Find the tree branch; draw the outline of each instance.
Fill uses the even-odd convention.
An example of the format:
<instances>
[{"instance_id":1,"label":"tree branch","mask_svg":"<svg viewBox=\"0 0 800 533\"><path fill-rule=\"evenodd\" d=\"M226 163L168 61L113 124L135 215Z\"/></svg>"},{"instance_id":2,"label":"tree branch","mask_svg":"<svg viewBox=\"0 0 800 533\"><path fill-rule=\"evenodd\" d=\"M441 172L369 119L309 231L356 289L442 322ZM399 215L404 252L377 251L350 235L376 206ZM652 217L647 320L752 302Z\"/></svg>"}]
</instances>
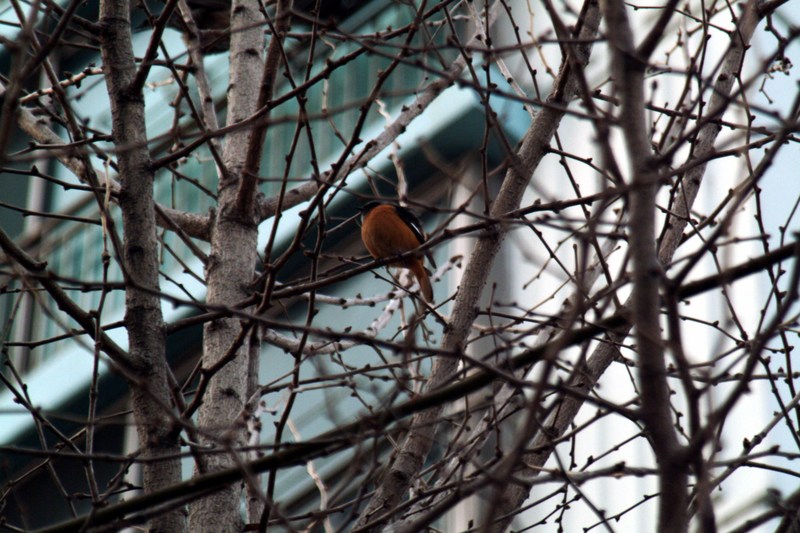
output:
<instances>
[{"instance_id":1,"label":"tree branch","mask_svg":"<svg viewBox=\"0 0 800 533\"><path fill-rule=\"evenodd\" d=\"M637 55L632 31L624 3L618 0L606 0L605 13L612 56L614 85L621 101L620 122L629 159L632 189L629 194L630 210L628 229L629 253L632 264L632 320L635 331L642 418L659 467L659 501L658 530L666 533L687 531L688 526L688 473L673 421L668 384L664 344L661 334L659 300L659 290L663 273L657 254L655 229L656 203L659 175L650 146L645 115L644 77L647 63Z\"/></svg>"},{"instance_id":2,"label":"tree branch","mask_svg":"<svg viewBox=\"0 0 800 533\"><path fill-rule=\"evenodd\" d=\"M131 41L130 5L127 0L101 0L100 7L101 49L112 116L112 130L117 150L120 178L119 195L123 224L123 272L127 279L126 287L125 320L131 357L143 366L136 378L147 387L132 387L132 403L141 448L146 457L174 457L159 463L143 465L143 484L145 493L151 493L181 481L181 460L174 458L180 452L179 429L173 425L170 412L163 409L162 405L171 405L171 391L166 355L166 342L160 298L154 293L159 290L159 260L155 205L153 194L154 176L147 147L144 99L141 88L133 85L136 79L136 66ZM153 531L182 531L185 526L184 512L177 509L153 519L150 525Z\"/></svg>"},{"instance_id":3,"label":"tree branch","mask_svg":"<svg viewBox=\"0 0 800 533\"><path fill-rule=\"evenodd\" d=\"M745 13L737 22L737 29L732 34L732 40L723 62L723 67L717 77L709 104L707 116L720 117L730 102L729 96L734 82L742 67L742 60L758 21L752 17L758 1L750 0L745 7ZM529 480L535 478L554 450L552 443L570 427L583 404L583 398L566 395L560 399L529 446L537 452L526 455L523 461L524 469L515 473L519 478ZM676 195L678 200L668 216L665 226L667 230L658 249L658 258L661 265L667 265L671 262L689 219L689 213L702 183L706 166L702 164L692 168L681 181L681 189ZM608 341L599 345L585 363L575 369L567 387L587 392L591 390L617 356L617 347L628 333L628 327L609 333ZM712 152L722 126L711 119L702 127L689 162L707 159ZM498 511L498 516L511 516L523 503L529 493L529 486L523 483L509 485L501 501L505 503ZM678 290L694 292L696 284L688 284ZM623 305L622 310L630 309L630 300Z\"/></svg>"},{"instance_id":4,"label":"tree branch","mask_svg":"<svg viewBox=\"0 0 800 533\"><path fill-rule=\"evenodd\" d=\"M258 99L255 107L259 114L259 122L251 131L242 176L237 194L236 207L240 215L249 219L254 212L259 170L264 149L264 143L268 127L269 106L274 90L278 71L283 55L283 43L286 33L290 27L292 0L278 0L275 15L274 30L268 46L261 84L258 93Z\"/></svg>"},{"instance_id":5,"label":"tree branch","mask_svg":"<svg viewBox=\"0 0 800 533\"><path fill-rule=\"evenodd\" d=\"M258 474L270 469L300 464L366 442L373 435L385 435L387 431L403 431L404 425L394 429L386 429L404 418L438 405L443 405L487 387L496 380L497 374L491 369L477 369L463 380L457 380L404 402L364 416L353 422L331 430L301 443L287 444L281 451L244 464L248 474ZM158 503L166 503L175 499L194 499L206 496L222 489L229 484L241 480L245 473L238 465L227 469L197 477L153 494L147 494L97 510L91 517L82 517L36 531L39 533L63 533L80 531L87 525L94 527L108 524ZM723 272L689 283L678 289L677 298L688 299L756 273L790 258L800 261L800 241L795 241L760 257L735 266ZM617 313L591 326L565 331L550 343L527 350L509 359L507 369L516 370L528 367L533 362L540 361L557 346L564 348L594 340L596 336L629 324L624 313ZM563 388L568 397L572 397L569 392L574 391L574 397L582 404L594 383L587 382L578 386L568 385ZM542 447L551 448L549 439Z\"/></svg>"},{"instance_id":6,"label":"tree branch","mask_svg":"<svg viewBox=\"0 0 800 533\"><path fill-rule=\"evenodd\" d=\"M48 153L53 156L67 168L83 183L92 183L88 177L90 172L96 173L96 171L87 167L84 156L79 147L67 143L50 128L40 120L28 109L20 106L17 111L17 125L34 140L41 144L56 147L64 145L65 149L51 148ZM156 204L159 224L165 227L178 226L186 235L203 240L208 241L209 237L210 218L206 215L201 215L185 212ZM113 192L112 199L116 202L119 195L120 183L108 175L109 182ZM0 97L5 96L5 86L0 82Z\"/></svg>"},{"instance_id":7,"label":"tree branch","mask_svg":"<svg viewBox=\"0 0 800 533\"><path fill-rule=\"evenodd\" d=\"M412 479L420 471L425 458L431 447L442 409L440 405L414 416L409 432L370 501L356 523L356 529L368 523L375 525L373 519L384 510L394 508L406 492ZM502 226L481 232L460 283L449 326L442 342L443 349L458 353L462 352L477 311L477 302L482 292L498 250L508 231L508 226ZM490 217L502 217L519 207L522 196L537 166L548 150L550 142L565 112L555 107L547 106L538 113L525 136L512 164L506 174L499 192L491 207ZM576 92L577 84L569 60L565 57L548 102L567 103ZM436 358L425 391L435 390L454 377L458 363L458 358ZM597 2L590 0L578 39L591 40L596 33L600 18ZM589 58L592 44L581 44L572 49L579 65L585 66ZM503 2L496 2L494 8Z\"/></svg>"},{"instance_id":8,"label":"tree branch","mask_svg":"<svg viewBox=\"0 0 800 533\"><path fill-rule=\"evenodd\" d=\"M258 366L257 362L251 362L249 358L259 353L249 347L254 338L244 330L248 327L236 318L220 317L206 323L203 332L203 352L201 362L207 388L193 400L193 405L199 405L197 416L203 444L220 443L232 450L230 454L204 457L204 461L196 465L195 476L240 465L239 450L248 441L245 420L241 417L247 400L248 370ZM225 141L217 191L218 204L210 234L211 248L205 270L208 290L206 300L211 305L232 306L249 296L257 262L257 222L252 213L241 213L237 208L237 193L244 179L245 165L251 132L248 127L232 128ZM233 0L231 7L231 25L227 126L241 124L255 113L262 76L264 39L261 27L263 19L258 0ZM192 503L189 508L189 530L198 533L239 533L243 527L240 509L242 486L234 485L225 488L221 494Z\"/></svg>"}]
</instances>

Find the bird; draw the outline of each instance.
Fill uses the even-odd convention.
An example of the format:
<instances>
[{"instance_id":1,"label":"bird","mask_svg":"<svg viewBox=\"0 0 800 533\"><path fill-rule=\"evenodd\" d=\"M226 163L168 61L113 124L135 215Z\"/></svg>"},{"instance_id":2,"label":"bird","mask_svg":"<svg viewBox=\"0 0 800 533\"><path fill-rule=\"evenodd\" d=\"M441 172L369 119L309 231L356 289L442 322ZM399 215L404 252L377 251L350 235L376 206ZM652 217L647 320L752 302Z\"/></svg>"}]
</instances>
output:
<instances>
[{"instance_id":1,"label":"bird","mask_svg":"<svg viewBox=\"0 0 800 533\"><path fill-rule=\"evenodd\" d=\"M362 240L367 250L374 259L382 259L404 254L417 248L425 242L426 238L421 223L415 214L409 210L393 202L379 201L371 201L360 207L361 219L361 234ZM408 269L414 274L420 286L421 293L425 301L433 303L433 293L428 272L423 263L422 254L405 257L389 263L389 265ZM430 254L426 254L433 265L435 264Z\"/></svg>"}]
</instances>

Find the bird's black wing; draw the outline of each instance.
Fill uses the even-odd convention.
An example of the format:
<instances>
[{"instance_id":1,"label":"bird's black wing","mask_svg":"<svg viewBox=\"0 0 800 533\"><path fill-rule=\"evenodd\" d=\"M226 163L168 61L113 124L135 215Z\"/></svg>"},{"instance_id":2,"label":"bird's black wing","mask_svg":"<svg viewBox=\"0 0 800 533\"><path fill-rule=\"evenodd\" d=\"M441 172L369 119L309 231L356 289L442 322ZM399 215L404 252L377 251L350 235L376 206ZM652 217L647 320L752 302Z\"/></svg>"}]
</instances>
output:
<instances>
[{"instance_id":1,"label":"bird's black wing","mask_svg":"<svg viewBox=\"0 0 800 533\"><path fill-rule=\"evenodd\" d=\"M426 241L426 236L421 222L417 216L411 211L400 206L395 206L398 214L403 221L407 223L412 230L419 243L422 244ZM430 261L434 268L436 268L436 264L429 250L425 254L429 261Z\"/></svg>"},{"instance_id":2,"label":"bird's black wing","mask_svg":"<svg viewBox=\"0 0 800 533\"><path fill-rule=\"evenodd\" d=\"M414 233L420 244L424 243L426 239L422 224L417 216L411 211L400 206L395 206L398 214L403 221L407 223Z\"/></svg>"}]
</instances>

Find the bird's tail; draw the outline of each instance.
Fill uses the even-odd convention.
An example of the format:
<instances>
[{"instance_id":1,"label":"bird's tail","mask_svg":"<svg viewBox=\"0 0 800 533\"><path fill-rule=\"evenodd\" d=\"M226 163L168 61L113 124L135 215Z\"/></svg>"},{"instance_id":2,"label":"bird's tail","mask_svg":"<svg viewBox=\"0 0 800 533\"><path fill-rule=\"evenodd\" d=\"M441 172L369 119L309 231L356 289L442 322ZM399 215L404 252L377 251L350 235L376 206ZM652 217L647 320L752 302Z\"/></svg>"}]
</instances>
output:
<instances>
[{"instance_id":1,"label":"bird's tail","mask_svg":"<svg viewBox=\"0 0 800 533\"><path fill-rule=\"evenodd\" d=\"M427 302L432 303L433 301L433 292L428 273L423 264L422 260L417 260L412 262L409 268L415 276L420 286L420 289L423 297Z\"/></svg>"}]
</instances>

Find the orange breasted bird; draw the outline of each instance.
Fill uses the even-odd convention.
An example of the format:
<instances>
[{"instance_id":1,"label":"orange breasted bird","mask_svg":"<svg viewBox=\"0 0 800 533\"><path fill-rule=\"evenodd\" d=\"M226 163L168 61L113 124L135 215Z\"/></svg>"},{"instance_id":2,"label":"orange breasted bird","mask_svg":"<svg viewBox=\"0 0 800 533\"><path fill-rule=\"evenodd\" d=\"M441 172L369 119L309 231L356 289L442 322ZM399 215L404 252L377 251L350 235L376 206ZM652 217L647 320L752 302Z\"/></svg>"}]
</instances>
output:
<instances>
[{"instance_id":1,"label":"orange breasted bird","mask_svg":"<svg viewBox=\"0 0 800 533\"><path fill-rule=\"evenodd\" d=\"M425 235L419 219L410 211L396 204L385 202L370 201L361 207L361 236L366 248L373 258L382 259L402 254L415 249L425 242ZM423 264L423 259L421 255L405 257L388 265L405 268L411 271L419 283L422 295L427 302L433 302L433 294L428 272ZM434 266L432 258L428 256Z\"/></svg>"}]
</instances>

